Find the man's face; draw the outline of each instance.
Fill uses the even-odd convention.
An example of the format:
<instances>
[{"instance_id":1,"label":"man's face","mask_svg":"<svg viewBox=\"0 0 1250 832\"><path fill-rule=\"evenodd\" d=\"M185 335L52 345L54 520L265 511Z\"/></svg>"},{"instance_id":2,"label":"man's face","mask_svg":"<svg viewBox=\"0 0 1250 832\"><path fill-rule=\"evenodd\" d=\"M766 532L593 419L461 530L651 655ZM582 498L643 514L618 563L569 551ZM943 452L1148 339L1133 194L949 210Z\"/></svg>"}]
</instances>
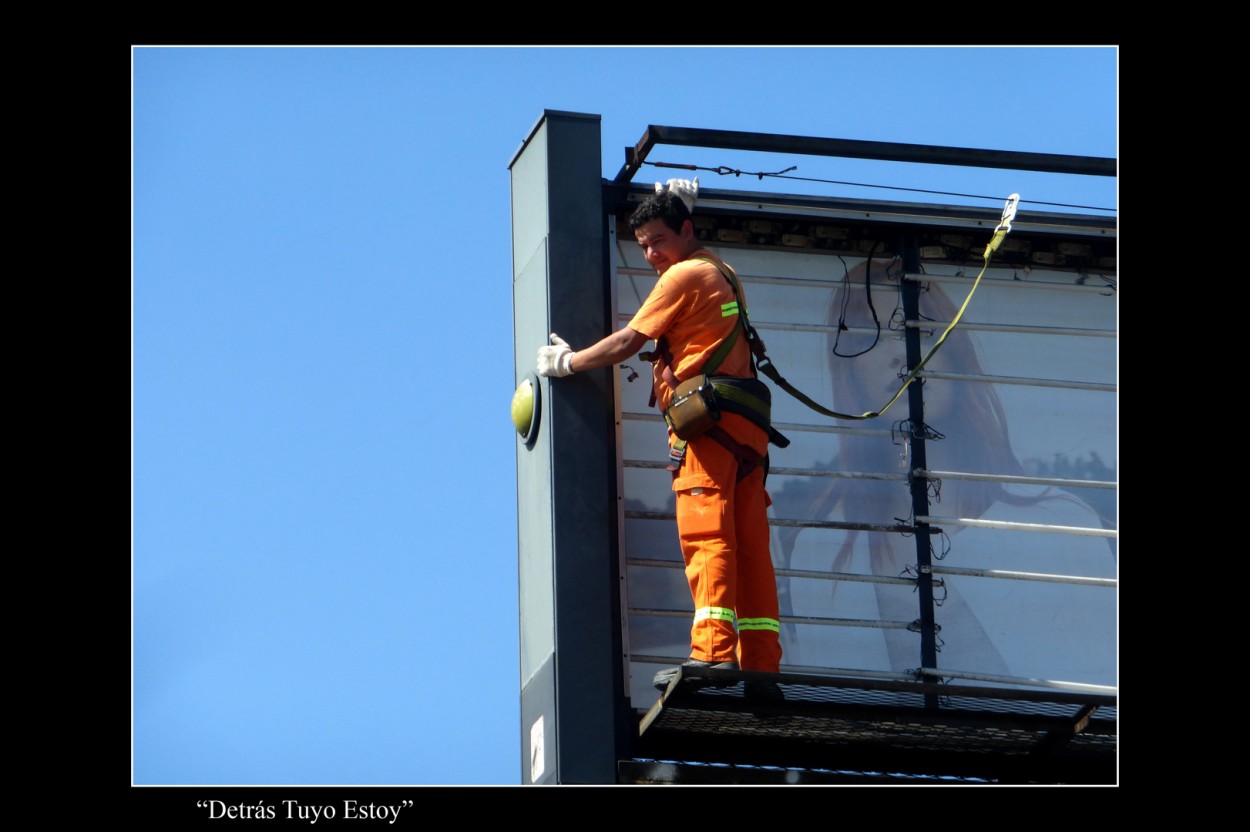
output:
<instances>
[{"instance_id":1,"label":"man's face","mask_svg":"<svg viewBox=\"0 0 1250 832\"><path fill-rule=\"evenodd\" d=\"M661 275L671 266L688 258L698 247L698 242L694 235L692 223L688 220L684 221L680 232L674 232L660 218L649 222L635 229L635 235L648 263Z\"/></svg>"}]
</instances>

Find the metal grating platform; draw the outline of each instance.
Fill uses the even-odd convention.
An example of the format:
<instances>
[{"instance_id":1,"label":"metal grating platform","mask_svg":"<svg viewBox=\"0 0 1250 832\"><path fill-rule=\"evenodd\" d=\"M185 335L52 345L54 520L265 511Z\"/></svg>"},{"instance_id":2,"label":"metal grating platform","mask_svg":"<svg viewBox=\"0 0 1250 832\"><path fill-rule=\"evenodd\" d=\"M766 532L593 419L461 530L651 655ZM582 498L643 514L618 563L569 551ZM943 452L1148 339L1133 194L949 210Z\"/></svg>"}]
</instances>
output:
<instances>
[{"instance_id":1,"label":"metal grating platform","mask_svg":"<svg viewBox=\"0 0 1250 832\"><path fill-rule=\"evenodd\" d=\"M1115 784L1117 776L1117 697L1105 695L780 674L685 669L641 721L634 757L617 765L620 782L716 782L949 782ZM747 684L775 680L785 701L771 705L747 699Z\"/></svg>"}]
</instances>

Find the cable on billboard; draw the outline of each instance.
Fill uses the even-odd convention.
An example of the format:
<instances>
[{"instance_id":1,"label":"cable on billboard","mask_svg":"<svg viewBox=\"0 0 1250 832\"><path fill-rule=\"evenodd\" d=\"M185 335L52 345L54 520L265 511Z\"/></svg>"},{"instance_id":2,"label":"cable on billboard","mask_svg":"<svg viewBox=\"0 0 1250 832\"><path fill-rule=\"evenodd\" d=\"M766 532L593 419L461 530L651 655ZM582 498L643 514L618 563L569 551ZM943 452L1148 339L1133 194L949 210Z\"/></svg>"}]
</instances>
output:
<instances>
[{"instance_id":1,"label":"cable on billboard","mask_svg":"<svg viewBox=\"0 0 1250 832\"><path fill-rule=\"evenodd\" d=\"M783 377L766 355L764 344L753 327L747 324L748 342L755 357L758 370L791 395L814 411L837 419L864 420L875 418L881 415L895 403L941 346L959 322L988 267L992 256L1010 231L1020 200L1019 193L1013 193L1007 199L998 224L983 254L983 265L964 301L951 321L926 354L908 374L893 397L881 409L858 414L846 414L826 408L816 402L793 386Z\"/></svg>"}]
</instances>

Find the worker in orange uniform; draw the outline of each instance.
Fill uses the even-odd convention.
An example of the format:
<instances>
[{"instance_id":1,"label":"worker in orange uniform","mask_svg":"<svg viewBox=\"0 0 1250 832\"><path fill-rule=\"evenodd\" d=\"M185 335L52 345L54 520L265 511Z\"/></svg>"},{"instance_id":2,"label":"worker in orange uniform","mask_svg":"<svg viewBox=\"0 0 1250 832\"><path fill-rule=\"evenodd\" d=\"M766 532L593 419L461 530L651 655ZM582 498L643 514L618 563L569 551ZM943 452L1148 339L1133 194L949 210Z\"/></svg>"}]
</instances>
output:
<instances>
[{"instance_id":1,"label":"worker in orange uniform","mask_svg":"<svg viewBox=\"0 0 1250 832\"><path fill-rule=\"evenodd\" d=\"M688 667L778 672L781 656L778 597L769 545L767 509L771 502L765 490L769 431L740 413L722 412L717 424L719 439L705 433L682 443L670 429L669 442L679 539L695 610ZM616 364L638 353L649 339L658 341L653 363L653 402L667 412L679 382L701 373L717 350L741 325L738 311L746 302L729 278L729 267L700 245L690 220L699 180L671 180L634 211L629 222L649 264L661 278L629 324L586 349L575 351L554 332L538 353L538 373L555 378ZM747 337L737 337L714 370L717 378L755 379ZM774 700L781 697L775 683L747 684L747 696ZM678 667L657 672L654 682L662 690L679 672Z\"/></svg>"}]
</instances>

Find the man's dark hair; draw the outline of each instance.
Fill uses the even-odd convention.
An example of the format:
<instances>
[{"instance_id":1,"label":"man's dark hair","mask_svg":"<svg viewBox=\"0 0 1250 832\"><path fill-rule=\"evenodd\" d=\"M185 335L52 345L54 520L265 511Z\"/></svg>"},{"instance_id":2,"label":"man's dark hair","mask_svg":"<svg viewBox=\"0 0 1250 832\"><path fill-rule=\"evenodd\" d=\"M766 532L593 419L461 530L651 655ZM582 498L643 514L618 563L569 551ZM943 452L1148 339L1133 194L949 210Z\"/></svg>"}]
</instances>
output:
<instances>
[{"instance_id":1,"label":"man's dark hair","mask_svg":"<svg viewBox=\"0 0 1250 832\"><path fill-rule=\"evenodd\" d=\"M675 233L680 233L684 221L692 217L681 198L666 190L654 194L643 201L630 217L629 224L632 231L652 221L658 219L663 220L666 226Z\"/></svg>"}]
</instances>

